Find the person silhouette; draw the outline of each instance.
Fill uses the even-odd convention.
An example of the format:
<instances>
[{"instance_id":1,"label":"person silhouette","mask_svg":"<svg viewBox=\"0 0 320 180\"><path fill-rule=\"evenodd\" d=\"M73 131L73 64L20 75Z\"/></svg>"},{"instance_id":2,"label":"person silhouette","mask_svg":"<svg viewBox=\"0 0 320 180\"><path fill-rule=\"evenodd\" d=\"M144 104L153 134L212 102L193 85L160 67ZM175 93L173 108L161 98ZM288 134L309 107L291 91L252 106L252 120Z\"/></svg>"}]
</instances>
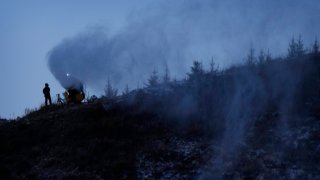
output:
<instances>
[{"instance_id":1,"label":"person silhouette","mask_svg":"<svg viewBox=\"0 0 320 180\"><path fill-rule=\"evenodd\" d=\"M47 107L48 104L48 100L51 106L52 104L52 102L50 92L49 84L47 83L45 83L45 87L43 88L43 92L45 99L45 104Z\"/></svg>"}]
</instances>

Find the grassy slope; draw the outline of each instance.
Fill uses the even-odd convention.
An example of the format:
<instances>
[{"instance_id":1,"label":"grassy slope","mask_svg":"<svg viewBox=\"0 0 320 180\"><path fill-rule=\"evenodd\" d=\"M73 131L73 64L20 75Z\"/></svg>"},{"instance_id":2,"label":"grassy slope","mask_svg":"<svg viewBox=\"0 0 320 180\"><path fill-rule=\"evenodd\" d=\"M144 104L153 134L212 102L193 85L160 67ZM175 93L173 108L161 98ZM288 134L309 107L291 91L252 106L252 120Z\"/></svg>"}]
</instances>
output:
<instances>
[{"instance_id":1,"label":"grassy slope","mask_svg":"<svg viewBox=\"0 0 320 180\"><path fill-rule=\"evenodd\" d=\"M0 125L0 179L17 178L39 179L48 178L94 178L115 179L128 178L132 179L139 178L148 178L152 173L152 177L177 176L181 174L187 177L194 176L198 167L210 154L201 151L209 145L203 140L199 140L194 136L179 133L179 130L171 128L169 124L163 121L154 115L149 113L132 114L126 110L119 108L114 108L106 111L100 103L94 103L61 107L54 106L33 112L20 120L5 123ZM192 146L182 153L180 146L184 148L186 143ZM172 162L173 165L166 165L165 162ZM166 176L164 172L172 172ZM144 165L147 161L150 165ZM149 171L149 175L144 173Z\"/></svg>"},{"instance_id":2,"label":"grassy slope","mask_svg":"<svg viewBox=\"0 0 320 180\"><path fill-rule=\"evenodd\" d=\"M54 106L33 112L17 121L0 123L0 179L17 178L39 179L56 178L124 179L173 178L188 178L197 177L200 169L214 172L210 167L210 160L214 159L219 152L212 146L215 139L207 134L222 134L224 129L224 117L218 107L229 107L225 99L233 95L231 80L247 71L248 67L242 66L225 71L225 75L217 77L218 87L207 88L207 82L199 85L203 88L193 90L186 84L177 87L173 95L163 96L146 95L136 98L140 101L127 107L113 106L106 108L99 102L88 104L65 106ZM245 82L252 82L250 77L260 77L268 88L268 83L277 85L280 91L279 95L274 97L267 106L266 110L251 117L253 122L245 132L246 138L244 143L240 146L234 159L225 157L223 168L223 177L234 179L257 178L276 179L280 178L289 179L319 179L320 141L320 112L319 57L315 58L306 56L304 59L272 61L260 67L256 67L248 74L241 76ZM284 125L282 111L273 107L287 92L285 87L286 83L294 75L299 75L296 91L293 94L293 101L288 103L291 107ZM198 101L200 107L186 106L185 96ZM185 107L189 110L197 109L197 111L184 114L185 121L181 122L176 117L187 111ZM253 108L257 100L253 98L253 105L247 104L243 107ZM174 113L169 116L162 115L169 110ZM197 93L203 91L198 99ZM209 163L209 167L202 167Z\"/></svg>"}]
</instances>

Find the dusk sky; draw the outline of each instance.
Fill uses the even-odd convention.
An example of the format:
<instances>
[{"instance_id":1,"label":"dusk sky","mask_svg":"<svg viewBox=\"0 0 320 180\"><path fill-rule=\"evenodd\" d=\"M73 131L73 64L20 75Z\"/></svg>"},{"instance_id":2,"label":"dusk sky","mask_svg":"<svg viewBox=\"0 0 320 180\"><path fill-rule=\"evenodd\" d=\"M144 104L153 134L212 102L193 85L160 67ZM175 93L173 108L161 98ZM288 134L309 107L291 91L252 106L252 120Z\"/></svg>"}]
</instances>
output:
<instances>
[{"instance_id":1,"label":"dusk sky","mask_svg":"<svg viewBox=\"0 0 320 180\"><path fill-rule=\"evenodd\" d=\"M48 56L54 47L65 48L63 40L67 38L70 45L79 42L79 32L89 43L96 42L88 32L104 31L108 36L105 40L115 42L111 45L102 45L106 50L110 47L116 49L110 54L104 53L96 59L106 59L106 64L113 65L115 61L120 62L130 54L140 61L151 66L146 69L137 65L139 73L132 72L135 76L144 78L157 66L161 72L162 65L167 64L175 77L182 77L194 59L200 59L206 66L213 55L217 64L224 68L232 64L242 61L251 43L258 49L269 49L274 56L285 56L290 37L302 35L304 42L308 48L320 33L320 1L315 0L303 1L290 0L256 1L210 1L206 0L194 1L177 0L177 1L158 0L128 1L130 0L106 1L99 0L91 1L79 0L75 1L67 0L44 1L38 0L21 1L15 0L1 0L0 5L0 82L1 86L0 97L0 117L7 118L13 118L23 115L25 109L39 107L44 101L42 90L46 82L50 84L52 98L55 99L56 93L62 93L64 89L48 68ZM77 78L84 78L91 93L101 94L103 87L98 83L90 83L96 78L100 80L105 77L100 74L95 74L89 77L83 74ZM115 69L111 77L118 78L122 87L128 80L133 82L132 89L137 83L130 73L130 78L118 75L127 71L122 69ZM166 52L171 51L170 55L162 55L166 59L163 63L147 61L143 58L153 59L158 57L159 52L163 53L163 45L167 46ZM60 54L65 59L51 59L59 65L59 60L65 62L74 62L68 53ZM127 41L123 41L122 37L138 37L137 43L133 42L129 46ZM88 67L87 71L97 69L84 62L81 67ZM68 46L67 50L79 50L77 46ZM184 59L178 62L172 62L177 57ZM100 53L94 49L90 54ZM169 39L162 42L162 36ZM82 63L87 60L79 58ZM100 34L94 37L103 37ZM146 43L150 42L151 48ZM146 51L152 53L146 55ZM152 33L156 29L161 29ZM128 51L133 51L132 55Z\"/></svg>"},{"instance_id":2,"label":"dusk sky","mask_svg":"<svg viewBox=\"0 0 320 180\"><path fill-rule=\"evenodd\" d=\"M93 26L98 26L108 24L111 30L117 29L123 23L124 19L128 13L128 8L134 6L128 1L86 1L82 0L72 1L65 0L49 1L33 0L29 1L1 0L0 5L0 81L1 85L0 102L0 116L6 118L11 118L15 116L21 116L24 112L25 108L32 108L37 107L45 101L41 90L46 82L50 84L53 99L57 93L62 93L64 90L56 79L52 75L47 66L47 54L54 46L66 38Z\"/></svg>"}]
</instances>

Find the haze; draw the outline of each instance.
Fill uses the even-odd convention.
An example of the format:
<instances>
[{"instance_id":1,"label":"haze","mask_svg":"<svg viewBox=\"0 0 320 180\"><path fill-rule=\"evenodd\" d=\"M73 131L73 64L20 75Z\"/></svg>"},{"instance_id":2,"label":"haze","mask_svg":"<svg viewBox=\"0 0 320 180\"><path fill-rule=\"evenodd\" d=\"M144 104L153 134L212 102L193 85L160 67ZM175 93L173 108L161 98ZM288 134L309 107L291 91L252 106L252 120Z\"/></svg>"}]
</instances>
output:
<instances>
[{"instance_id":1,"label":"haze","mask_svg":"<svg viewBox=\"0 0 320 180\"><path fill-rule=\"evenodd\" d=\"M173 77L183 78L193 60L199 60L208 65L212 57L221 68L225 68L233 64L242 62L252 44L257 53L260 49L269 50L273 56L286 56L289 39L302 35L304 43L308 48L320 32L320 26L318 22L320 18L320 2L316 0L302 1L294 0L248 1L250 0L238 1L178 0L173 2L168 0L142 1L83 1L59 1L53 2L33 1L24 2L10 1L2 1L0 7L0 81L1 85L0 102L0 117L11 118L22 115L25 108L38 107L44 100L42 91L45 81L50 84L52 97L64 90L60 84L61 80L56 70L62 68L82 80L86 83L91 94L101 95L107 78L120 88L129 83L131 88L135 88L137 84L141 85L154 69L162 72L166 64L169 68ZM130 73L125 67L129 66L134 61L134 65ZM55 52L59 52L59 56L49 59ZM77 57L69 53L74 51ZM56 66L49 65L52 61ZM68 50L61 54L64 49Z\"/></svg>"}]
</instances>

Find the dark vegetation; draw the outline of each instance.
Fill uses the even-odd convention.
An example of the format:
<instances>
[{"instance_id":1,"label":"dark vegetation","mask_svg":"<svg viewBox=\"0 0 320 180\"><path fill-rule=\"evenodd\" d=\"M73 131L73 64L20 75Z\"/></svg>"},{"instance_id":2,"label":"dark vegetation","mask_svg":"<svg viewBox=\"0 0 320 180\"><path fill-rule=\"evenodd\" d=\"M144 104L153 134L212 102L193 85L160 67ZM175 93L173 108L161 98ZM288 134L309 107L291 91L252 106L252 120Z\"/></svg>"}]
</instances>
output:
<instances>
[{"instance_id":1,"label":"dark vegetation","mask_svg":"<svg viewBox=\"0 0 320 180\"><path fill-rule=\"evenodd\" d=\"M208 71L203 68L201 62L195 61L186 80L178 81L171 81L167 67L164 77L160 78L155 70L149 80L146 88L131 91L127 90L122 96L117 96L117 91L108 83L106 90L106 96L93 102L78 105L60 106L56 105L29 113L20 119L8 122L0 120L0 179L77 179L81 178L92 179L185 179L214 177L218 175L226 179L255 179L259 178L272 179L315 179L320 178L319 170L320 154L320 55L317 41L310 50L305 50L300 37L298 41L292 40L289 45L288 56L284 58L271 58L270 53L260 52L257 58L252 47L244 64L220 70L212 63ZM222 161L217 168L213 162L220 157Z\"/></svg>"},{"instance_id":2,"label":"dark vegetation","mask_svg":"<svg viewBox=\"0 0 320 180\"><path fill-rule=\"evenodd\" d=\"M156 170L150 170L154 178L161 177L165 171L172 171L171 177L178 173L187 176L193 176L197 173L193 170L205 161L201 154L208 145L208 140L199 139L199 135L193 136L197 130L190 131L184 130L182 134L170 126L170 122L164 122L159 116L147 112L135 113L135 107L114 107L106 111L101 102L87 104L66 106L51 106L29 114L18 121L13 121L1 124L0 131L0 171L1 179L56 179L60 178L71 179L85 178L90 179L133 179L146 176L136 169L151 168ZM176 148L182 144L190 144L190 151L180 153ZM173 166L163 165L168 162L174 162ZM212 154L207 151L206 156ZM145 164L148 160L149 166Z\"/></svg>"}]
</instances>

